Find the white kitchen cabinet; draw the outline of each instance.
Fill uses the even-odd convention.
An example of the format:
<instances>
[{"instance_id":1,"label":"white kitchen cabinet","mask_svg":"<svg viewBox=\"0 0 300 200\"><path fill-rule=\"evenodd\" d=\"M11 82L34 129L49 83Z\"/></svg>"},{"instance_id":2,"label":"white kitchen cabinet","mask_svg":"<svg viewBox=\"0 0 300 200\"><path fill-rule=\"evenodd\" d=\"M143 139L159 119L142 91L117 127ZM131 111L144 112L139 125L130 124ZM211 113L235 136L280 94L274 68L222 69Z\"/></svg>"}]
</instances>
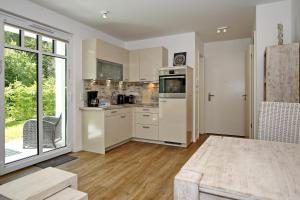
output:
<instances>
[{"instance_id":1,"label":"white kitchen cabinet","mask_svg":"<svg viewBox=\"0 0 300 200\"><path fill-rule=\"evenodd\" d=\"M158 126L153 125L137 124L136 125L136 137L138 138L152 140L158 140Z\"/></svg>"},{"instance_id":2,"label":"white kitchen cabinet","mask_svg":"<svg viewBox=\"0 0 300 200\"><path fill-rule=\"evenodd\" d=\"M136 113L136 123L143 124L149 124L158 125L158 114L148 113Z\"/></svg>"},{"instance_id":3,"label":"white kitchen cabinet","mask_svg":"<svg viewBox=\"0 0 300 200\"><path fill-rule=\"evenodd\" d=\"M90 79L94 80L96 79L97 67L97 39L87 39L89 40L84 40L82 43L82 79Z\"/></svg>"},{"instance_id":4,"label":"white kitchen cabinet","mask_svg":"<svg viewBox=\"0 0 300 200\"><path fill-rule=\"evenodd\" d=\"M120 142L130 139L132 137L131 128L131 118L130 120L131 113L123 113L125 114L121 114L120 117L119 125L114 124L116 125L114 126L119 126L119 129L118 134L119 142Z\"/></svg>"},{"instance_id":5,"label":"white kitchen cabinet","mask_svg":"<svg viewBox=\"0 0 300 200\"><path fill-rule=\"evenodd\" d=\"M129 57L129 81L134 82L138 82L140 78L139 75L140 71L139 56L139 50L132 50L131 52L130 50Z\"/></svg>"},{"instance_id":6,"label":"white kitchen cabinet","mask_svg":"<svg viewBox=\"0 0 300 200\"><path fill-rule=\"evenodd\" d=\"M134 137L139 139L148 140L153 140L158 141L159 129L158 124L159 126L158 117L159 119L158 112L158 108L139 107L135 109L135 133Z\"/></svg>"},{"instance_id":7,"label":"white kitchen cabinet","mask_svg":"<svg viewBox=\"0 0 300 200\"><path fill-rule=\"evenodd\" d=\"M127 140L131 138L132 137L131 124L131 110L129 109L117 109L115 110L110 110L105 112L105 147L107 148Z\"/></svg>"},{"instance_id":8,"label":"white kitchen cabinet","mask_svg":"<svg viewBox=\"0 0 300 200\"><path fill-rule=\"evenodd\" d=\"M168 65L168 51L166 48L162 47L154 47L156 48L152 48L142 49L130 51L129 56L129 68L130 73L129 80L132 81L142 81L157 82L158 80L158 75L159 69L163 67Z\"/></svg>"},{"instance_id":9,"label":"white kitchen cabinet","mask_svg":"<svg viewBox=\"0 0 300 200\"><path fill-rule=\"evenodd\" d=\"M188 135L187 130L187 100L185 99L174 99L168 98L170 99L160 99L159 102L159 140L161 141L177 143L187 144Z\"/></svg>"},{"instance_id":10,"label":"white kitchen cabinet","mask_svg":"<svg viewBox=\"0 0 300 200\"><path fill-rule=\"evenodd\" d=\"M119 126L117 126L115 125L120 123L119 122L120 115L113 115L111 116L105 116L105 147L109 147L113 145L118 143L118 136L120 129L119 131Z\"/></svg>"},{"instance_id":11,"label":"white kitchen cabinet","mask_svg":"<svg viewBox=\"0 0 300 200\"><path fill-rule=\"evenodd\" d=\"M82 47L83 51L82 52L83 57L82 60L82 78L85 79L89 79L96 80L97 68L97 59L101 59L102 60L120 64L124 65L123 66L123 80L128 82L129 78L129 51L126 49L122 48L101 40L99 39L86 39L88 40L83 40Z\"/></svg>"},{"instance_id":12,"label":"white kitchen cabinet","mask_svg":"<svg viewBox=\"0 0 300 200\"><path fill-rule=\"evenodd\" d=\"M140 50L140 80L143 81L158 81L159 75L159 69L165 66L167 66L168 63L165 62L165 57L164 59L166 49L161 47L156 47L158 48L152 48L144 49Z\"/></svg>"}]
</instances>

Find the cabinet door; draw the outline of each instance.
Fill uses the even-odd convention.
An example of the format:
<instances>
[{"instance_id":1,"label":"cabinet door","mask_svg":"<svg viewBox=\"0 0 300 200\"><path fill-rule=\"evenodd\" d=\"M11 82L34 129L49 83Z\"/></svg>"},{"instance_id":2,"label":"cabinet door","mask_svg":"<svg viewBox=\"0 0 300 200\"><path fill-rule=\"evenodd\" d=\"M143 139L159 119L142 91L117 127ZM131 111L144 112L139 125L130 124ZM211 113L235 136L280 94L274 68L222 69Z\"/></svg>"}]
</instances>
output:
<instances>
[{"instance_id":1,"label":"cabinet door","mask_svg":"<svg viewBox=\"0 0 300 200\"><path fill-rule=\"evenodd\" d=\"M96 47L96 43L97 43L96 39L87 39L89 40L84 40L82 43L82 78L85 79L96 79L96 64L97 66L96 55L97 51Z\"/></svg>"},{"instance_id":2,"label":"cabinet door","mask_svg":"<svg viewBox=\"0 0 300 200\"><path fill-rule=\"evenodd\" d=\"M151 125L137 124L136 125L136 136L137 138L153 140L158 140L158 126Z\"/></svg>"},{"instance_id":3,"label":"cabinet door","mask_svg":"<svg viewBox=\"0 0 300 200\"><path fill-rule=\"evenodd\" d=\"M157 81L158 79L158 74L159 70L162 66L162 58L163 54L161 46L156 48L154 48L144 49L140 50L140 81Z\"/></svg>"},{"instance_id":4,"label":"cabinet door","mask_svg":"<svg viewBox=\"0 0 300 200\"><path fill-rule=\"evenodd\" d=\"M113 116L105 117L105 147L109 147L117 143L118 143L118 137L117 135L120 130L119 126L118 125L120 121L120 115L111 115Z\"/></svg>"},{"instance_id":5,"label":"cabinet door","mask_svg":"<svg viewBox=\"0 0 300 200\"><path fill-rule=\"evenodd\" d=\"M134 51L130 51L129 56L129 81L130 81L134 82L139 81L140 66L139 55L139 50L132 50Z\"/></svg>"},{"instance_id":6,"label":"cabinet door","mask_svg":"<svg viewBox=\"0 0 300 200\"><path fill-rule=\"evenodd\" d=\"M164 141L180 143L182 143L186 144L187 142L187 118L186 99L160 99L159 102L159 140Z\"/></svg>"},{"instance_id":7,"label":"cabinet door","mask_svg":"<svg viewBox=\"0 0 300 200\"><path fill-rule=\"evenodd\" d=\"M118 138L117 138L119 142L121 142L125 140L130 139L132 137L131 134L131 127L130 129L131 125L130 115L129 113L125 113L120 115L120 121L118 127L119 125L119 130L117 134L118 136Z\"/></svg>"},{"instance_id":8,"label":"cabinet door","mask_svg":"<svg viewBox=\"0 0 300 200\"><path fill-rule=\"evenodd\" d=\"M127 63L128 64L123 64L123 81L127 81L125 82L129 81L129 64Z\"/></svg>"}]
</instances>

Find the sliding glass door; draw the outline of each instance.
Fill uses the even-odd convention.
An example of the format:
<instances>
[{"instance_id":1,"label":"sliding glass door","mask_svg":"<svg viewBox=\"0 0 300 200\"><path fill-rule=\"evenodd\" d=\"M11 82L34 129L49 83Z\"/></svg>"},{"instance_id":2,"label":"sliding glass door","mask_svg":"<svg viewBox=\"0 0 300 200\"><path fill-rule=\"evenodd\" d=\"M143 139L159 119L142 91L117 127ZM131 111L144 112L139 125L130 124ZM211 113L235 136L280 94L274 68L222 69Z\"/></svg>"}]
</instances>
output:
<instances>
[{"instance_id":1,"label":"sliding glass door","mask_svg":"<svg viewBox=\"0 0 300 200\"><path fill-rule=\"evenodd\" d=\"M67 112L67 92L66 76L67 62L67 42L30 30L25 29L9 24L4 24L3 30L4 42L3 48L4 68L4 89L0 90L3 91L4 103L4 113L1 113L4 123L4 134L5 164L9 164L23 160L38 157L56 151L67 146L66 126Z\"/></svg>"}]
</instances>

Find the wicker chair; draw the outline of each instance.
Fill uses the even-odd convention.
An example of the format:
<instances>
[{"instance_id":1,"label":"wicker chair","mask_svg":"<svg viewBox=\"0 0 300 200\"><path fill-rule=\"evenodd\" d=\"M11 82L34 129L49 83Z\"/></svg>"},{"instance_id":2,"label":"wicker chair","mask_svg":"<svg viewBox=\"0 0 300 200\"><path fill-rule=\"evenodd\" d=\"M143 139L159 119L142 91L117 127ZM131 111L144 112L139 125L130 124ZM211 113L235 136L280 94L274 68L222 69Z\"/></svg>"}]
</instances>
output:
<instances>
[{"instance_id":1,"label":"wicker chair","mask_svg":"<svg viewBox=\"0 0 300 200\"><path fill-rule=\"evenodd\" d=\"M43 147L46 148L56 148L56 143L60 141L62 138L62 125L61 121L62 116L61 115L57 118L58 117L54 117L46 116L48 117L43 117ZM23 127L23 148L26 149L33 149L37 148L37 138L38 140L37 133L38 128L37 121L37 120L32 119L26 121Z\"/></svg>"},{"instance_id":2,"label":"wicker chair","mask_svg":"<svg viewBox=\"0 0 300 200\"><path fill-rule=\"evenodd\" d=\"M300 144L300 104L298 103L269 102L262 102L261 107L259 119L259 124L258 131L255 137L256 139L263 140Z\"/></svg>"}]
</instances>

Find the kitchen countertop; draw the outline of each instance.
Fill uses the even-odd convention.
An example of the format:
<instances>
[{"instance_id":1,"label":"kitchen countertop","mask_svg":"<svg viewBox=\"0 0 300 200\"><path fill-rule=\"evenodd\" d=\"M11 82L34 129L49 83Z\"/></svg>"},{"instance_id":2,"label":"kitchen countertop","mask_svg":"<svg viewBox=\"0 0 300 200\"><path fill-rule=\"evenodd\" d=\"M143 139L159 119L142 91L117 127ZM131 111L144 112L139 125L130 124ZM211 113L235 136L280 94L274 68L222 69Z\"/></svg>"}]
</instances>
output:
<instances>
[{"instance_id":1,"label":"kitchen countertop","mask_svg":"<svg viewBox=\"0 0 300 200\"><path fill-rule=\"evenodd\" d=\"M154 108L158 108L158 103L155 103L151 104L127 104L111 105L111 106L107 108L95 107L88 107L86 106L80 107L80 110L93 111L97 110L100 111L110 110L119 109L127 108L140 107Z\"/></svg>"}]
</instances>

